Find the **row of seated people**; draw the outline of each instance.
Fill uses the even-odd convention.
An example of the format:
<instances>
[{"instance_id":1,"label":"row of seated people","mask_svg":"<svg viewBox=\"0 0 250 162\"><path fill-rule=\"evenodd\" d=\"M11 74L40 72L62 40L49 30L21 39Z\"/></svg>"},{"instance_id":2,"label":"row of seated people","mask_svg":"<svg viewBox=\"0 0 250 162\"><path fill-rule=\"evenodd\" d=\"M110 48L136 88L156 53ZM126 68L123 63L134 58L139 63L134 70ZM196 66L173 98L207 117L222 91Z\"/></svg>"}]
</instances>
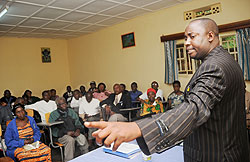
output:
<instances>
[{"instance_id":1,"label":"row of seated people","mask_svg":"<svg viewBox=\"0 0 250 162\"><path fill-rule=\"evenodd\" d=\"M119 84L113 85L114 93L107 95L106 99L102 100L101 102L97 99L93 98L96 92L90 91L87 93L85 93L85 97L80 98L81 94L79 90L74 90L73 96L74 96L70 105L75 108L72 104L74 103L74 99L78 102L79 106L76 110L77 114L71 109L67 107L67 103L65 99L61 97L57 97L56 103L50 100L50 95L49 91L44 91L42 94L43 97L41 101L35 103L30 105L26 105L25 108L37 110L41 115L43 121L45 121L45 115L47 112L51 112L49 121L51 122L59 120L63 120L64 124L57 128L53 128L53 136L56 137L59 142L64 144L65 148L65 154L66 160L72 159L74 154L74 147L72 143L77 142L81 149L80 149L83 153L87 151L88 145L84 136L80 134L80 128L83 128L83 125L79 122L77 122L78 125L73 126L76 122L74 123L73 121L79 121L79 115L83 120L92 121L97 121L101 120L99 112L99 106L103 107L107 116L109 121L127 121L128 117L127 112L121 112L120 109L125 108L131 107L131 96L125 91L125 87ZM158 89L158 83L153 82L151 87L146 93L146 100L140 99L137 97L138 100L142 102L141 116L160 112L164 112L164 110L161 101L161 97L157 98L157 92L154 87L155 84ZM91 146L93 142L92 132L96 130L89 130L88 140ZM105 92L105 84L104 83L98 85L99 92ZM137 92L137 84L133 83L131 85L133 92ZM25 105L24 100L17 100L17 104ZM73 119L71 121L68 119Z\"/></svg>"}]
</instances>

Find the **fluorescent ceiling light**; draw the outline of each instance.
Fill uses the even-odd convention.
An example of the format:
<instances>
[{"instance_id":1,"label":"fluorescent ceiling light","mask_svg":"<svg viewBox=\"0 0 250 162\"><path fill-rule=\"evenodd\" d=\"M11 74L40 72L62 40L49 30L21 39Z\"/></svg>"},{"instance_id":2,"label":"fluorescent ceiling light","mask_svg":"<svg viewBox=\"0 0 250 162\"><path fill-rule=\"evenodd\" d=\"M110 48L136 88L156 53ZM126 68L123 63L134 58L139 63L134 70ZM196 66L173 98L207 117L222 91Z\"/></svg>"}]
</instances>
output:
<instances>
[{"instance_id":1,"label":"fluorescent ceiling light","mask_svg":"<svg viewBox=\"0 0 250 162\"><path fill-rule=\"evenodd\" d=\"M6 6L7 7L3 9L0 13L0 19L6 12L7 14L8 7Z\"/></svg>"}]
</instances>

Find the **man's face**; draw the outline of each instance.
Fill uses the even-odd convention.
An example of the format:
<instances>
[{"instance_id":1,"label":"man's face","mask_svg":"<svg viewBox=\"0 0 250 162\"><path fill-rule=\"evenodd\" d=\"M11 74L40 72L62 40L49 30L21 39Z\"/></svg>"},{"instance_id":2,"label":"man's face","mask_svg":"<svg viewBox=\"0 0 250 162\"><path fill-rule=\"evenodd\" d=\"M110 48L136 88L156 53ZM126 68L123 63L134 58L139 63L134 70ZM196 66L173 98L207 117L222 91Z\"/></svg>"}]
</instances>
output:
<instances>
[{"instance_id":1,"label":"man's face","mask_svg":"<svg viewBox=\"0 0 250 162\"><path fill-rule=\"evenodd\" d=\"M99 90L100 92L104 92L105 89L103 85L99 85Z\"/></svg>"},{"instance_id":2,"label":"man's face","mask_svg":"<svg viewBox=\"0 0 250 162\"><path fill-rule=\"evenodd\" d=\"M56 91L52 90L51 92L51 96L56 96Z\"/></svg>"},{"instance_id":3,"label":"man's face","mask_svg":"<svg viewBox=\"0 0 250 162\"><path fill-rule=\"evenodd\" d=\"M91 82L90 86L92 89L96 87L96 84L92 83Z\"/></svg>"},{"instance_id":4,"label":"man's face","mask_svg":"<svg viewBox=\"0 0 250 162\"><path fill-rule=\"evenodd\" d=\"M123 85L120 85L121 92L124 92L125 88Z\"/></svg>"},{"instance_id":5,"label":"man's face","mask_svg":"<svg viewBox=\"0 0 250 162\"><path fill-rule=\"evenodd\" d=\"M47 92L46 91L43 95L43 101L44 99L47 103L49 101L50 97L49 93Z\"/></svg>"},{"instance_id":6,"label":"man's face","mask_svg":"<svg viewBox=\"0 0 250 162\"><path fill-rule=\"evenodd\" d=\"M179 84L174 84L173 87L175 93L179 92L180 88Z\"/></svg>"},{"instance_id":7,"label":"man's face","mask_svg":"<svg viewBox=\"0 0 250 162\"><path fill-rule=\"evenodd\" d=\"M59 100L58 104L58 108L62 110L62 111L66 111L67 109L67 104L65 100Z\"/></svg>"},{"instance_id":8,"label":"man's face","mask_svg":"<svg viewBox=\"0 0 250 162\"><path fill-rule=\"evenodd\" d=\"M115 94L117 95L121 93L121 90L120 85L115 85L113 88Z\"/></svg>"},{"instance_id":9,"label":"man's face","mask_svg":"<svg viewBox=\"0 0 250 162\"><path fill-rule=\"evenodd\" d=\"M159 87L157 82L152 82L151 87L156 90L159 88L157 87Z\"/></svg>"},{"instance_id":10,"label":"man's face","mask_svg":"<svg viewBox=\"0 0 250 162\"><path fill-rule=\"evenodd\" d=\"M29 91L27 91L26 94L28 97L31 97L31 92Z\"/></svg>"},{"instance_id":11,"label":"man's face","mask_svg":"<svg viewBox=\"0 0 250 162\"><path fill-rule=\"evenodd\" d=\"M131 85L131 89L134 93L137 89L137 86L134 84Z\"/></svg>"},{"instance_id":12,"label":"man's face","mask_svg":"<svg viewBox=\"0 0 250 162\"><path fill-rule=\"evenodd\" d=\"M185 44L187 52L190 56L191 58L196 59L201 59L205 58L208 53L210 48L209 37L205 27L199 21L195 21L188 25L185 31Z\"/></svg>"},{"instance_id":13,"label":"man's face","mask_svg":"<svg viewBox=\"0 0 250 162\"><path fill-rule=\"evenodd\" d=\"M5 91L4 95L6 98L10 98L11 95L10 91Z\"/></svg>"},{"instance_id":14,"label":"man's face","mask_svg":"<svg viewBox=\"0 0 250 162\"><path fill-rule=\"evenodd\" d=\"M149 101L154 102L155 100L156 94L155 93L151 91L151 92L148 93L148 95Z\"/></svg>"},{"instance_id":15,"label":"man's face","mask_svg":"<svg viewBox=\"0 0 250 162\"><path fill-rule=\"evenodd\" d=\"M71 87L69 86L67 86L67 92L70 92L71 91Z\"/></svg>"},{"instance_id":16,"label":"man's face","mask_svg":"<svg viewBox=\"0 0 250 162\"><path fill-rule=\"evenodd\" d=\"M77 91L73 93L75 99L78 100L79 100L80 96L79 91L78 93Z\"/></svg>"},{"instance_id":17,"label":"man's face","mask_svg":"<svg viewBox=\"0 0 250 162\"><path fill-rule=\"evenodd\" d=\"M90 103L92 99L93 98L92 93L87 93L86 96L87 103L88 101Z\"/></svg>"},{"instance_id":18,"label":"man's face","mask_svg":"<svg viewBox=\"0 0 250 162\"><path fill-rule=\"evenodd\" d=\"M81 86L80 89L81 92L85 92L85 87Z\"/></svg>"}]
</instances>

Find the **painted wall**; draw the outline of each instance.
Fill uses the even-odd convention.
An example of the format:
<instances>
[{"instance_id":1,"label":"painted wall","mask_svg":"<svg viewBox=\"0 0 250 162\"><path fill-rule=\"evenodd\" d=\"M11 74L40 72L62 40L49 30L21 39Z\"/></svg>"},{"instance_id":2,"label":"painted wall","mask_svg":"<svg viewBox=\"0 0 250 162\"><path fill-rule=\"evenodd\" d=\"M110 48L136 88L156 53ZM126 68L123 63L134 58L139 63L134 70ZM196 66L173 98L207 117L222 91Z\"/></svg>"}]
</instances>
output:
<instances>
[{"instance_id":1,"label":"painted wall","mask_svg":"<svg viewBox=\"0 0 250 162\"><path fill-rule=\"evenodd\" d=\"M41 97L42 90L48 89L55 88L58 94L62 95L65 90L66 85L70 84L69 69L67 52L67 40L45 39L19 38L0 38L0 70L1 76L0 89L1 97L5 89L10 89L13 95L17 96L21 96L25 89L29 89L33 91L33 95ZM50 47L51 51L51 55L52 63L42 63L41 56L41 47Z\"/></svg>"},{"instance_id":2,"label":"painted wall","mask_svg":"<svg viewBox=\"0 0 250 162\"><path fill-rule=\"evenodd\" d=\"M196 0L195 0L153 13L142 16L110 27L88 35L73 39L68 41L69 60L70 76L73 87L77 87L82 84L85 84L88 88L90 80L94 80L98 82L105 82L110 90L114 83L126 83L129 90L130 88L130 83L134 81L138 82L139 88L144 91L149 87L151 82L155 80L159 82L160 88L164 90L164 95L167 96L172 90L172 86L164 84L164 51L163 43L160 42L160 36L174 33L183 32L189 21L184 21L183 12L199 8L220 2L222 7L222 12L219 14L206 16L213 19L214 19L219 25L243 20L250 19L250 12L249 8L250 4L250 0ZM121 47L121 35L130 32L135 32L135 36L136 46L131 48L123 49ZM182 84L183 90L191 76L189 75L183 75L178 78ZM248 83L248 88L250 91L250 84Z\"/></svg>"}]
</instances>

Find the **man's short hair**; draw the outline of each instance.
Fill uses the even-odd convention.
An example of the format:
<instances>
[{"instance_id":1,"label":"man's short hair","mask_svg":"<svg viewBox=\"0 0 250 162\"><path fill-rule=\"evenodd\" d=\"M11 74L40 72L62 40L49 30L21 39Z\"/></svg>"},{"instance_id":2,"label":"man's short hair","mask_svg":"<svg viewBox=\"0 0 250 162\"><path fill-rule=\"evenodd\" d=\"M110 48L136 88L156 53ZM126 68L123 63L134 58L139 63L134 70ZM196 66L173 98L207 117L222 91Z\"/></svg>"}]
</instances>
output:
<instances>
[{"instance_id":1,"label":"man's short hair","mask_svg":"<svg viewBox=\"0 0 250 162\"><path fill-rule=\"evenodd\" d=\"M63 100L66 104L66 99L63 97L58 97L58 99L57 97L55 101L57 106L61 105L59 103L59 101Z\"/></svg>"},{"instance_id":2,"label":"man's short hair","mask_svg":"<svg viewBox=\"0 0 250 162\"><path fill-rule=\"evenodd\" d=\"M178 84L180 88L181 86L181 85L180 81L176 80L173 82L173 87L174 85L174 84Z\"/></svg>"},{"instance_id":3,"label":"man's short hair","mask_svg":"<svg viewBox=\"0 0 250 162\"><path fill-rule=\"evenodd\" d=\"M50 91L46 90L42 92L42 96L46 95L44 94L46 93L50 93L48 92Z\"/></svg>"}]
</instances>

